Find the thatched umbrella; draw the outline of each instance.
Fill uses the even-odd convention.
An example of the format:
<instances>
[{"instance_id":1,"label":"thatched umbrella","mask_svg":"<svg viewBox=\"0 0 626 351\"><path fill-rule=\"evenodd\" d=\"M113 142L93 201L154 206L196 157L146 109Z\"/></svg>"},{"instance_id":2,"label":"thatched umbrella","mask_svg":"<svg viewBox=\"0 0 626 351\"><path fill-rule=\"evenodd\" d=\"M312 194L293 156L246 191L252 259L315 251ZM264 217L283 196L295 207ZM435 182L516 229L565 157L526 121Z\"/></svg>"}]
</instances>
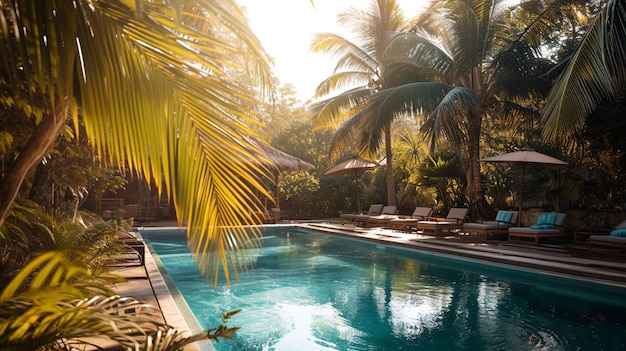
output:
<instances>
[{"instance_id":1,"label":"thatched umbrella","mask_svg":"<svg viewBox=\"0 0 626 351\"><path fill-rule=\"evenodd\" d=\"M315 169L313 165L298 158L275 148L266 143L256 139L249 138L249 142L258 149L262 153L258 156L263 165L271 169L274 176L274 180L276 185L276 190L275 194L276 198L276 207L280 209L279 202L279 195L278 178L281 172L302 171L309 171Z\"/></svg>"},{"instance_id":2,"label":"thatched umbrella","mask_svg":"<svg viewBox=\"0 0 626 351\"><path fill-rule=\"evenodd\" d=\"M309 171L315 169L313 165L298 158L273 147L257 139L250 139L250 143L258 148L262 153L262 157L266 160L270 167L275 168L278 172L295 171Z\"/></svg>"}]
</instances>

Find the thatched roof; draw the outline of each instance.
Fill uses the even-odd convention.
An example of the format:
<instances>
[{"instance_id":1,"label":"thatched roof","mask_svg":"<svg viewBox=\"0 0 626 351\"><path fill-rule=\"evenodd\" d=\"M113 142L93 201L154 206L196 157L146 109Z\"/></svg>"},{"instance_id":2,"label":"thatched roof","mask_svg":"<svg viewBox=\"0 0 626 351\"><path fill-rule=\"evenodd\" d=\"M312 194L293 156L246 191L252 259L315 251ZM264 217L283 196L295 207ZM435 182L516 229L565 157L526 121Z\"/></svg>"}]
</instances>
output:
<instances>
[{"instance_id":1,"label":"thatched roof","mask_svg":"<svg viewBox=\"0 0 626 351\"><path fill-rule=\"evenodd\" d=\"M249 139L250 143L256 146L264 154L260 156L269 162L271 166L280 172L291 171L309 171L315 169L313 165L294 156L290 155L267 144L257 139Z\"/></svg>"}]
</instances>

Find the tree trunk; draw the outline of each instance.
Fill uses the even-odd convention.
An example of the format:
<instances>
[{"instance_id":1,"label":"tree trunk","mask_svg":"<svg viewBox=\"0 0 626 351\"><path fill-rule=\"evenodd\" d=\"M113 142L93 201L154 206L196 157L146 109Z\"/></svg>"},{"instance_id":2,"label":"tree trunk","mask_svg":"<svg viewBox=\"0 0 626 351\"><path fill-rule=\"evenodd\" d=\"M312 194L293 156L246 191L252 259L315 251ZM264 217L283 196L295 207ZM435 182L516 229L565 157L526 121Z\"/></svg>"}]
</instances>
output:
<instances>
[{"instance_id":1,"label":"tree trunk","mask_svg":"<svg viewBox=\"0 0 626 351\"><path fill-rule=\"evenodd\" d=\"M393 170L393 166L392 157L393 159L391 136L391 123L390 121L386 127L385 136L386 165L386 171L387 199L387 205L392 206L396 206L395 185Z\"/></svg>"},{"instance_id":2,"label":"tree trunk","mask_svg":"<svg viewBox=\"0 0 626 351\"><path fill-rule=\"evenodd\" d=\"M66 121L67 111L68 105L61 105L62 109L53 114L46 114L31 136L28 142L20 153L15 162L13 167L9 170L0 188L0 225L2 225L12 205L16 198L22 184L29 171L45 156L56 140Z\"/></svg>"},{"instance_id":3,"label":"tree trunk","mask_svg":"<svg viewBox=\"0 0 626 351\"><path fill-rule=\"evenodd\" d=\"M466 173L466 178L468 182L468 194L480 217L487 219L494 219L497 213L485 198L482 186L482 181L480 169L480 139L481 123L482 121L479 114L474 120L470 121L468 135L468 148L469 158Z\"/></svg>"}]
</instances>

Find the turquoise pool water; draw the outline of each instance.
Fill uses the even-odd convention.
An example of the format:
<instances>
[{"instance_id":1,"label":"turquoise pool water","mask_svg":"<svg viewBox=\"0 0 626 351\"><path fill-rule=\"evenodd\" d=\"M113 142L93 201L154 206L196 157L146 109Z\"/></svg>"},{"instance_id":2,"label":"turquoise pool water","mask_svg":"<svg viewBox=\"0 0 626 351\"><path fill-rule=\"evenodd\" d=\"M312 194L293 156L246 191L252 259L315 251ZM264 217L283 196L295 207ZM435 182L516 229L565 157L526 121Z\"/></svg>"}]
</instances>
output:
<instances>
[{"instance_id":1,"label":"turquoise pool water","mask_svg":"<svg viewBox=\"0 0 626 351\"><path fill-rule=\"evenodd\" d=\"M221 313L237 309L243 310L229 321L228 325L241 327L233 340L224 340L213 345L218 351L232 350L453 350L626 350L626 293L621 289L425 253L388 247L285 227L267 229L254 269L242 274L241 281L228 290L224 286L214 290L199 273L186 247L183 233L175 235L156 231L142 232L203 329L218 326Z\"/></svg>"}]
</instances>

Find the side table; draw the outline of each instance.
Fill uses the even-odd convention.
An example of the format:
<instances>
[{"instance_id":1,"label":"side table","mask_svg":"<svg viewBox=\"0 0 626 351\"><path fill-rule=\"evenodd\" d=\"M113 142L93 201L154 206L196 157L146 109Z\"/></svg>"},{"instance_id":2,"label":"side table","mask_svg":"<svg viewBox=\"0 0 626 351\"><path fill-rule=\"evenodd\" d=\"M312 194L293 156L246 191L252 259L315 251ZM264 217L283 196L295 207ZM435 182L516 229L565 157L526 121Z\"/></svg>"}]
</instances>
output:
<instances>
[{"instance_id":1,"label":"side table","mask_svg":"<svg viewBox=\"0 0 626 351\"><path fill-rule=\"evenodd\" d=\"M597 233L593 232L575 231L574 234L574 243L583 244L587 244L588 240L591 235L595 235Z\"/></svg>"}]
</instances>

